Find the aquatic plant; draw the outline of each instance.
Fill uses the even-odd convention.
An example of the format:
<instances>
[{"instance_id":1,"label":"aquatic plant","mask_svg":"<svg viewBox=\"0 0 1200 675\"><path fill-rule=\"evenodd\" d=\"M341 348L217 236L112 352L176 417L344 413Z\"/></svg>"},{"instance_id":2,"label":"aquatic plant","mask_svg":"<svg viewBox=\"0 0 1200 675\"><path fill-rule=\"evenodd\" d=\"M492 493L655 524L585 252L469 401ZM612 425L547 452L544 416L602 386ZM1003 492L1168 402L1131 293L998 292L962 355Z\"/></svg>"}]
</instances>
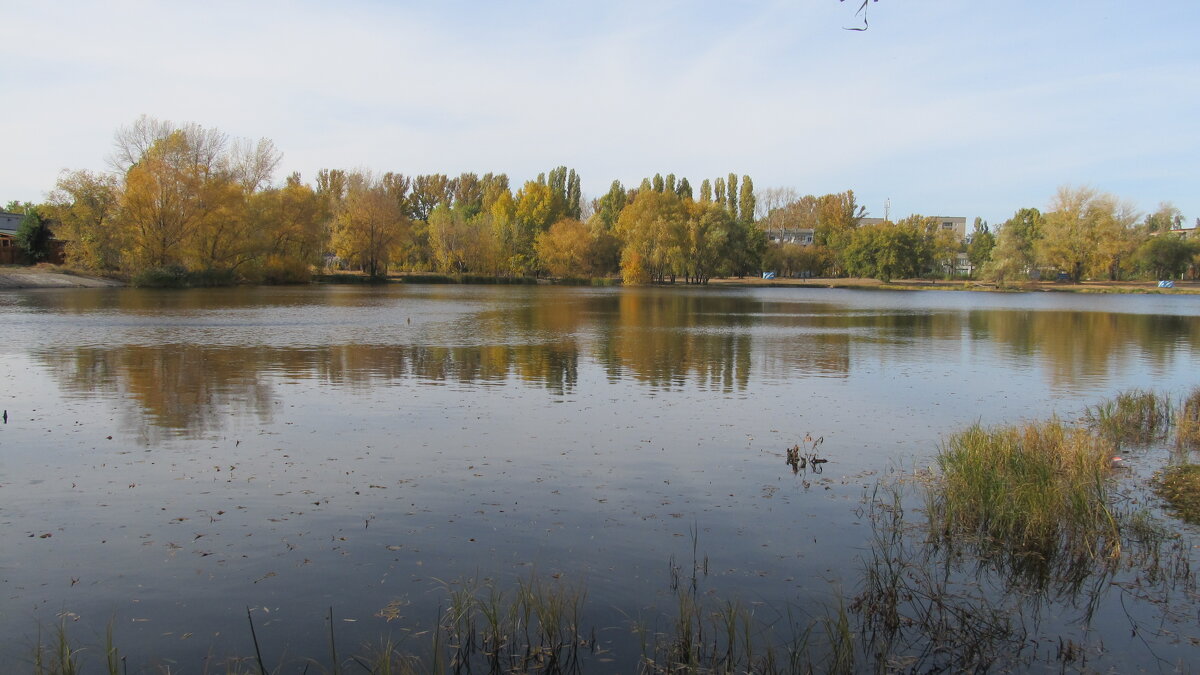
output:
<instances>
[{"instance_id":1,"label":"aquatic plant","mask_svg":"<svg viewBox=\"0 0 1200 675\"><path fill-rule=\"evenodd\" d=\"M1116 443L1128 443L1143 444L1165 437L1171 423L1171 402L1167 396L1153 392L1135 389L1120 393L1115 397L1088 408L1086 418L1089 424Z\"/></svg>"},{"instance_id":2,"label":"aquatic plant","mask_svg":"<svg viewBox=\"0 0 1200 675\"><path fill-rule=\"evenodd\" d=\"M1195 387L1183 399L1175 414L1176 436L1177 447L1195 449L1200 448L1200 387Z\"/></svg>"},{"instance_id":3,"label":"aquatic plant","mask_svg":"<svg viewBox=\"0 0 1200 675\"><path fill-rule=\"evenodd\" d=\"M1155 478L1156 491L1181 518L1191 523L1200 523L1200 464L1185 464L1168 467Z\"/></svg>"},{"instance_id":4,"label":"aquatic plant","mask_svg":"<svg viewBox=\"0 0 1200 675\"><path fill-rule=\"evenodd\" d=\"M941 474L928 493L929 515L934 534L948 541L965 533L974 535L984 548L1003 550L1012 556L1017 568L1027 563L1046 572L1060 560L1114 559L1120 552L1119 527L1108 496L1109 462L1115 449L1109 438L1053 420L1009 427L986 428L977 425L949 437L936 458Z\"/></svg>"}]
</instances>

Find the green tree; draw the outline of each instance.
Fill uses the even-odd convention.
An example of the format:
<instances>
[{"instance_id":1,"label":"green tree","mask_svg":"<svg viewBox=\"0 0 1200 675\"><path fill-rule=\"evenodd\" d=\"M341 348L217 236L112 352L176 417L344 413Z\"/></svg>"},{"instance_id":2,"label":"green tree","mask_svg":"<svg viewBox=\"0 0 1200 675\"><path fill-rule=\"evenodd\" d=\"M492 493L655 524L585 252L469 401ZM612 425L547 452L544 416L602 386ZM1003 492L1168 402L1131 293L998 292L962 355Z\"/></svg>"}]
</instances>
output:
<instances>
[{"instance_id":1,"label":"green tree","mask_svg":"<svg viewBox=\"0 0 1200 675\"><path fill-rule=\"evenodd\" d=\"M49 219L42 215L40 206L28 206L15 234L15 239L18 246L29 260L35 263L45 261L49 254L50 243L53 236L51 230Z\"/></svg>"},{"instance_id":2,"label":"green tree","mask_svg":"<svg viewBox=\"0 0 1200 675\"><path fill-rule=\"evenodd\" d=\"M656 173L652 180L652 188L654 192L663 193L665 190L665 182L663 177L660 173Z\"/></svg>"},{"instance_id":3,"label":"green tree","mask_svg":"<svg viewBox=\"0 0 1200 675\"><path fill-rule=\"evenodd\" d=\"M571 169L568 176L567 185L565 215L570 218L577 220L580 218L582 211L582 202L581 179L574 169Z\"/></svg>"},{"instance_id":4,"label":"green tree","mask_svg":"<svg viewBox=\"0 0 1200 675\"><path fill-rule=\"evenodd\" d=\"M1181 211L1169 202L1162 202L1154 213L1148 215L1145 220L1145 229L1149 232L1163 232L1181 228L1183 223L1183 216Z\"/></svg>"},{"instance_id":5,"label":"green tree","mask_svg":"<svg viewBox=\"0 0 1200 675\"><path fill-rule=\"evenodd\" d=\"M702 180L699 195L699 202L705 204L711 203L713 200L712 184L708 178Z\"/></svg>"},{"instance_id":6,"label":"green tree","mask_svg":"<svg viewBox=\"0 0 1200 675\"><path fill-rule=\"evenodd\" d=\"M887 283L895 278L918 277L932 259L925 241L925 232L916 222L903 222L895 224L885 223L856 228L851 234L844 253L844 263L848 272L855 276L876 278Z\"/></svg>"},{"instance_id":7,"label":"green tree","mask_svg":"<svg viewBox=\"0 0 1200 675\"><path fill-rule=\"evenodd\" d=\"M743 175L739 195L739 205L738 216L743 223L753 223L755 218L756 201L752 179L747 175Z\"/></svg>"},{"instance_id":8,"label":"green tree","mask_svg":"<svg viewBox=\"0 0 1200 675\"><path fill-rule=\"evenodd\" d=\"M1139 266L1156 279L1166 279L1179 278L1191 267L1200 251L1200 246L1181 237L1167 232L1162 232L1148 238L1139 248L1136 255Z\"/></svg>"},{"instance_id":9,"label":"green tree","mask_svg":"<svg viewBox=\"0 0 1200 675\"><path fill-rule=\"evenodd\" d=\"M684 199L693 199L693 191L689 181L686 177L680 178L680 180L675 189L677 195Z\"/></svg>"},{"instance_id":10,"label":"green tree","mask_svg":"<svg viewBox=\"0 0 1200 675\"><path fill-rule=\"evenodd\" d=\"M726 189L725 195L726 199L725 204L726 207L734 218L738 218L738 176L734 173L729 173L727 177L725 185Z\"/></svg>"},{"instance_id":11,"label":"green tree","mask_svg":"<svg viewBox=\"0 0 1200 675\"><path fill-rule=\"evenodd\" d=\"M615 180L611 184L609 191L598 200L596 213L605 231L611 231L617 221L621 211L626 206L626 192L619 181Z\"/></svg>"},{"instance_id":12,"label":"green tree","mask_svg":"<svg viewBox=\"0 0 1200 675\"><path fill-rule=\"evenodd\" d=\"M1024 208L1019 210L1000 227L991 256L983 271L984 277L999 283L1025 276L1036 267L1037 261L1036 253L1038 245L1043 236L1044 218L1037 208Z\"/></svg>"},{"instance_id":13,"label":"green tree","mask_svg":"<svg viewBox=\"0 0 1200 675\"><path fill-rule=\"evenodd\" d=\"M414 220L426 221L429 215L437 205L451 201L452 195L450 180L445 174L431 174L429 175L418 175L413 179L409 201L410 209L408 216Z\"/></svg>"},{"instance_id":14,"label":"green tree","mask_svg":"<svg viewBox=\"0 0 1200 675\"><path fill-rule=\"evenodd\" d=\"M727 261L729 250L728 242L737 225L724 208L711 204L707 205L687 202L688 217L685 226L678 231L680 238L675 244L679 251L677 273L684 277L686 283L705 284Z\"/></svg>"},{"instance_id":15,"label":"green tree","mask_svg":"<svg viewBox=\"0 0 1200 675\"><path fill-rule=\"evenodd\" d=\"M974 227L969 239L967 250L968 259L975 270L981 270L990 262L993 249L996 243L995 235L990 230L986 222L977 217L974 223Z\"/></svg>"}]
</instances>

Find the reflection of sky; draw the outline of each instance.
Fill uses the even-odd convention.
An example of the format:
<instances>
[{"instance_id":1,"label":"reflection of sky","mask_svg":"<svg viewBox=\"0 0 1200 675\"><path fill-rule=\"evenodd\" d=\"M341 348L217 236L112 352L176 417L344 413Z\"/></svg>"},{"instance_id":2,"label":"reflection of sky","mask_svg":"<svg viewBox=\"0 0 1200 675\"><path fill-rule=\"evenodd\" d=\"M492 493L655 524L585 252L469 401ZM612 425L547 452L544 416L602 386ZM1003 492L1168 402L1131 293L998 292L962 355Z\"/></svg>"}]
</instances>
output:
<instances>
[{"instance_id":1,"label":"reflection of sky","mask_svg":"<svg viewBox=\"0 0 1200 675\"><path fill-rule=\"evenodd\" d=\"M127 292L106 295L36 294L0 297L12 321L0 322L0 373L11 424L0 428L0 521L17 535L0 552L3 588L14 606L65 608L90 615L146 618L145 638L211 629L248 605L288 609L275 627L293 640L320 639L320 627L302 624L334 605L371 637L373 612L390 599L407 597L415 612L437 609L430 580L478 573L510 578L536 570L585 579L605 611L632 611L662 599L669 557L688 560L693 525L713 571L707 586L767 599L824 595L861 548L862 527L852 514L871 476L894 465L927 462L940 437L967 424L1077 413L1081 406L1127 386L1191 387L1196 358L1189 346L1190 317L1164 324L1163 344L1135 318L1090 323L1118 330L1053 344L1022 332L1045 324L1027 321L1016 296L815 292L690 292L682 305L670 290L391 288L362 290L282 289L150 296ZM823 438L824 474L791 474L782 453L809 433ZM22 635L27 617L5 617L5 634ZM705 311L710 297L724 312Z\"/></svg>"}]
</instances>

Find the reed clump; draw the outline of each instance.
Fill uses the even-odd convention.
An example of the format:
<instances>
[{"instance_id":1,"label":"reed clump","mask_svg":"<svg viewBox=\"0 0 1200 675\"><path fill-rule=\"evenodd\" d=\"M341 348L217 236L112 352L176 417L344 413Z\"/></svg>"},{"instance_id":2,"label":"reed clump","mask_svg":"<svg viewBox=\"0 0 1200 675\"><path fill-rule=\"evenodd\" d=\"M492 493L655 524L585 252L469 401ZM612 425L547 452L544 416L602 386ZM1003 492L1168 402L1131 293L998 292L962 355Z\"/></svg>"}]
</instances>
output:
<instances>
[{"instance_id":1,"label":"reed clump","mask_svg":"<svg viewBox=\"0 0 1200 675\"><path fill-rule=\"evenodd\" d=\"M1156 477L1155 484L1156 491L1184 520L1194 523L1200 523L1200 464L1183 464L1169 467Z\"/></svg>"},{"instance_id":2,"label":"reed clump","mask_svg":"<svg viewBox=\"0 0 1200 675\"><path fill-rule=\"evenodd\" d=\"M1145 390L1133 389L1089 408L1086 415L1089 425L1117 443L1144 444L1165 437L1170 427L1172 419L1172 406L1169 396Z\"/></svg>"},{"instance_id":3,"label":"reed clump","mask_svg":"<svg viewBox=\"0 0 1200 675\"><path fill-rule=\"evenodd\" d=\"M936 458L942 475L928 493L930 520L935 532L949 538L965 533L974 535L989 548L999 549L1020 557L1049 563L1065 554L1113 558L1120 554L1119 523L1111 508L1107 484L1115 445L1109 438L1053 420L1015 426L988 428L976 425L947 439Z\"/></svg>"},{"instance_id":4,"label":"reed clump","mask_svg":"<svg viewBox=\"0 0 1200 675\"><path fill-rule=\"evenodd\" d=\"M1176 412L1175 418L1176 430L1176 442L1179 447L1193 449L1200 448L1200 387L1196 387L1183 399Z\"/></svg>"}]
</instances>

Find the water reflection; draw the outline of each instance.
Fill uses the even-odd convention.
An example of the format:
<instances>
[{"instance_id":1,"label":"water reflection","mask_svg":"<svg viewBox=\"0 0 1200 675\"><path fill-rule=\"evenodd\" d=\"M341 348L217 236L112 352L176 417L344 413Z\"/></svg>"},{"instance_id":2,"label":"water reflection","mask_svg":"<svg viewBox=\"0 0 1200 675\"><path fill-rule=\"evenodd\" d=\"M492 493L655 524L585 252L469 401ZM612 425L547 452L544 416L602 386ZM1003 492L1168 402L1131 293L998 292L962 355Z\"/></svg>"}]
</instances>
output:
<instances>
[{"instance_id":1,"label":"water reflection","mask_svg":"<svg viewBox=\"0 0 1200 675\"><path fill-rule=\"evenodd\" d=\"M966 352L995 369L1038 367L1050 388L1072 389L1100 380L1117 368L1166 369L1189 359L1200 341L1196 316L997 308L889 306L887 294L878 294L876 306L822 301L821 295L677 290L484 289L438 288L424 289L255 289L218 292L172 293L134 291L19 295L6 298L8 344L34 344L29 336L54 324L56 337L29 352L72 396L106 396L127 401L146 425L175 434L198 436L214 431L231 416L269 421L280 381L310 380L329 387L358 389L410 381L480 385L514 382L564 397L578 389L581 373L593 367L611 382L627 380L658 391L689 387L722 393L745 392L762 383L849 376L857 368L879 369L921 361L949 364Z\"/></svg>"}]
</instances>

